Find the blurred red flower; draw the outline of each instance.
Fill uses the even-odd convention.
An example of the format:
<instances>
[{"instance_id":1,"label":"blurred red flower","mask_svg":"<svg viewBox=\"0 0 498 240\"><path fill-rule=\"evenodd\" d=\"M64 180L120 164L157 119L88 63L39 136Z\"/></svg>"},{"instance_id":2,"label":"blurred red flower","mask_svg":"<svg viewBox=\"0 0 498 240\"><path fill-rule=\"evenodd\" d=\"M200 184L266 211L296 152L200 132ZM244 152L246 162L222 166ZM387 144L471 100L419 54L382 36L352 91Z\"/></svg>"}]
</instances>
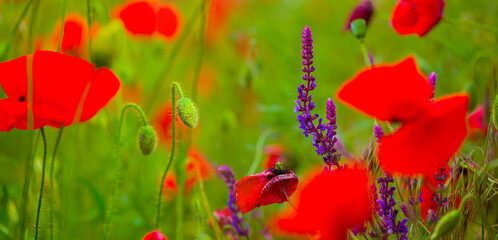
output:
<instances>
[{"instance_id":1,"label":"blurred red flower","mask_svg":"<svg viewBox=\"0 0 498 240\"><path fill-rule=\"evenodd\" d=\"M85 53L86 39L86 35L88 30L85 18L79 15L75 14L70 14L65 17L64 22L62 38L60 51L63 53L72 55L77 56L81 56ZM57 47L59 41L60 33L60 20L59 23L55 25L55 28L53 36L53 45Z\"/></svg>"},{"instance_id":2,"label":"blurred red flower","mask_svg":"<svg viewBox=\"0 0 498 240\"><path fill-rule=\"evenodd\" d=\"M473 112L469 114L468 119L470 134L470 136L474 138L479 135L486 135L487 133L487 129L488 125L484 120L484 109L483 105L480 105L476 107L476 108Z\"/></svg>"},{"instance_id":3,"label":"blurred red flower","mask_svg":"<svg viewBox=\"0 0 498 240\"><path fill-rule=\"evenodd\" d=\"M346 239L346 235L347 229L360 225L371 219L373 211L373 195L370 191L371 182L367 172L365 170L355 166L351 168L339 169L329 172L325 172L321 169L315 169L305 178L304 182L293 198L296 199L295 210L287 207L287 210L278 214L271 221L270 225L277 233L284 234L294 234L307 236L306 239L310 239L310 234L320 239Z\"/></svg>"},{"instance_id":4,"label":"blurred red flower","mask_svg":"<svg viewBox=\"0 0 498 240\"><path fill-rule=\"evenodd\" d=\"M379 141L378 154L379 162L385 171L391 173L397 173L408 175L423 174L427 176L433 174L453 156L459 148L467 135L467 126L466 119L468 104L468 95L451 95L436 100L420 120L403 124L400 129L393 134L384 137Z\"/></svg>"},{"instance_id":5,"label":"blurred red flower","mask_svg":"<svg viewBox=\"0 0 498 240\"><path fill-rule=\"evenodd\" d=\"M289 200L289 197L293 194L297 187L298 179L291 170L285 169L281 167L269 169L253 175L247 176L238 181L236 185L236 199L239 210L244 214L257 207L269 205L275 203L282 203Z\"/></svg>"},{"instance_id":6,"label":"blurred red flower","mask_svg":"<svg viewBox=\"0 0 498 240\"><path fill-rule=\"evenodd\" d=\"M277 162L281 162L286 164L287 159L283 156L283 154L286 148L282 145L278 144L272 144L264 147L264 152L267 156L263 162L263 167L266 168L271 169L269 168L274 168Z\"/></svg>"},{"instance_id":7,"label":"blurred red flower","mask_svg":"<svg viewBox=\"0 0 498 240\"><path fill-rule=\"evenodd\" d=\"M392 14L392 24L394 29L401 35L417 34L421 37L428 33L440 20L442 16L443 8L445 4L443 0L400 0L395 7Z\"/></svg>"},{"instance_id":8,"label":"blurred red flower","mask_svg":"<svg viewBox=\"0 0 498 240\"><path fill-rule=\"evenodd\" d=\"M160 232L161 231L156 230L154 231L149 233L144 236L143 240L167 240L169 239Z\"/></svg>"},{"instance_id":9,"label":"blurred red flower","mask_svg":"<svg viewBox=\"0 0 498 240\"><path fill-rule=\"evenodd\" d=\"M419 71L413 57L410 57L394 65L376 65L371 68L364 69L354 77L341 86L338 92L338 97L342 102L355 108L379 120L388 121L398 121L405 122L412 121L420 117L430 104L429 100L432 93L431 87L426 79Z\"/></svg>"},{"instance_id":10,"label":"blurred red flower","mask_svg":"<svg viewBox=\"0 0 498 240\"><path fill-rule=\"evenodd\" d=\"M171 142L172 138L172 106L171 102L166 102L159 110L155 118L155 123L158 135L160 141L168 146ZM179 139L181 136L186 134L188 129L180 120L178 114L175 114L175 123L176 139Z\"/></svg>"},{"instance_id":11,"label":"blurred red flower","mask_svg":"<svg viewBox=\"0 0 498 240\"><path fill-rule=\"evenodd\" d=\"M0 63L0 83L8 98L0 99L0 131L9 131L13 128L22 129L32 128L37 129L44 126L60 127L61 123L68 126L75 122L84 122L91 118L111 100L120 88L120 82L110 70L103 68L97 69L91 64L79 58L49 51L36 51L35 54L23 56L7 62ZM32 110L33 126L28 126L28 119ZM81 109L77 112L80 102L82 102ZM31 96L33 102L29 103Z\"/></svg>"},{"instance_id":12,"label":"blurred red flower","mask_svg":"<svg viewBox=\"0 0 498 240\"><path fill-rule=\"evenodd\" d=\"M178 10L171 4L167 4L155 1L130 1L117 8L118 16L123 23L126 30L134 35L152 35L156 32L167 39L174 38L179 31L180 21L180 15Z\"/></svg>"}]
</instances>

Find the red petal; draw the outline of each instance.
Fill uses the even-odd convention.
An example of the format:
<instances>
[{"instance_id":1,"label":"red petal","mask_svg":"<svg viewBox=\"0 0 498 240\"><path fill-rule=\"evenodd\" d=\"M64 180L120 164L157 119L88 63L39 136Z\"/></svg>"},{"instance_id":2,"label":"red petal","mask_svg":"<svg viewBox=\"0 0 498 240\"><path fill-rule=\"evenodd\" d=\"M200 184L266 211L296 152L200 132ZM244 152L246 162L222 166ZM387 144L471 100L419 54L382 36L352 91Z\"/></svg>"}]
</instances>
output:
<instances>
[{"instance_id":1,"label":"red petal","mask_svg":"<svg viewBox=\"0 0 498 240\"><path fill-rule=\"evenodd\" d=\"M139 1L135 2L129 3L120 11L119 16L123 23L125 27L130 33L135 34L151 35L154 33L156 26L156 17L153 6L149 2L145 1Z\"/></svg>"},{"instance_id":2,"label":"red petal","mask_svg":"<svg viewBox=\"0 0 498 240\"><path fill-rule=\"evenodd\" d=\"M429 183L424 182L424 183L421 190L421 194L422 202L420 203L421 209L421 217L422 219L426 219L429 209L432 209L435 214L438 206L434 199L435 195L435 193L431 188L426 185Z\"/></svg>"},{"instance_id":3,"label":"red petal","mask_svg":"<svg viewBox=\"0 0 498 240\"><path fill-rule=\"evenodd\" d=\"M236 198L239 209L242 213L246 213L257 207L268 205L275 203L282 203L288 199L288 197L292 195L297 188L298 180L292 171L286 174L276 175L269 170L266 170L260 173L242 178L236 185Z\"/></svg>"},{"instance_id":4,"label":"red petal","mask_svg":"<svg viewBox=\"0 0 498 240\"><path fill-rule=\"evenodd\" d=\"M404 122L414 120L424 112L428 106L432 91L430 86L425 77L421 75L417 68L414 58L410 57L394 65L383 65L363 70L356 76L344 84L340 89L338 93L339 99L345 103L371 116L384 121L400 121Z\"/></svg>"},{"instance_id":5,"label":"red petal","mask_svg":"<svg viewBox=\"0 0 498 240\"><path fill-rule=\"evenodd\" d=\"M400 35L417 34L421 37L427 33L440 21L442 14L444 4L443 0L401 0L395 7L392 16L392 21L393 27Z\"/></svg>"},{"instance_id":6,"label":"red petal","mask_svg":"<svg viewBox=\"0 0 498 240\"><path fill-rule=\"evenodd\" d=\"M67 53L72 53L78 55L80 52L80 48L82 44L84 31L84 20L76 17L71 17L73 18L66 19L64 24L63 35L61 45L61 51Z\"/></svg>"},{"instance_id":7,"label":"red petal","mask_svg":"<svg viewBox=\"0 0 498 240\"><path fill-rule=\"evenodd\" d=\"M369 190L370 182L366 171L356 168L352 169L343 169L330 172L325 172L314 176L309 182L305 183L302 189L296 194L297 198L297 212L292 213L288 211L282 215L276 217L273 221L275 226L281 231L291 232L301 234L320 234L320 239L346 239L346 230L361 224L370 219L373 211L370 191Z\"/></svg>"},{"instance_id":8,"label":"red petal","mask_svg":"<svg viewBox=\"0 0 498 240\"><path fill-rule=\"evenodd\" d=\"M424 174L428 175L433 174L451 158L457 151L465 138L467 133L466 118L468 102L468 96L464 95L455 95L439 99L434 103L424 117L418 121L404 124L396 133L384 137L380 140L378 153L379 161L385 171L392 173L398 173L406 175Z\"/></svg>"},{"instance_id":9,"label":"red petal","mask_svg":"<svg viewBox=\"0 0 498 240\"><path fill-rule=\"evenodd\" d=\"M88 120L91 118L99 111L115 96L118 91L120 87L120 82L114 74L110 70L105 68L101 68L94 73L89 83L90 87L88 92L86 96L80 121L83 122Z\"/></svg>"},{"instance_id":10,"label":"red petal","mask_svg":"<svg viewBox=\"0 0 498 240\"><path fill-rule=\"evenodd\" d=\"M157 14L157 31L161 34L168 38L172 37L176 34L178 30L179 20L178 11L177 11L171 6L166 5L159 8L159 10Z\"/></svg>"},{"instance_id":11,"label":"red petal","mask_svg":"<svg viewBox=\"0 0 498 240\"><path fill-rule=\"evenodd\" d=\"M156 230L154 231L149 233L144 236L143 240L167 240L168 238L163 235L160 231Z\"/></svg>"}]
</instances>

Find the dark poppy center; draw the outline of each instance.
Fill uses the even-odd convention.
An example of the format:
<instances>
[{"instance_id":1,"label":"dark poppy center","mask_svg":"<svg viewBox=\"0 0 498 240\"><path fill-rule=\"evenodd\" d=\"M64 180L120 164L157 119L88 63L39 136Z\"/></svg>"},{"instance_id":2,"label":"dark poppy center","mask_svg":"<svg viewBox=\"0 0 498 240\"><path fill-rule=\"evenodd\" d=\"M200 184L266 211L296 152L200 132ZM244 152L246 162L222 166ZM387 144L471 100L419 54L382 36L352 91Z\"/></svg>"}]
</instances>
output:
<instances>
[{"instance_id":1,"label":"dark poppy center","mask_svg":"<svg viewBox=\"0 0 498 240\"><path fill-rule=\"evenodd\" d=\"M18 101L22 102L26 101L25 96L21 96L18 100Z\"/></svg>"}]
</instances>

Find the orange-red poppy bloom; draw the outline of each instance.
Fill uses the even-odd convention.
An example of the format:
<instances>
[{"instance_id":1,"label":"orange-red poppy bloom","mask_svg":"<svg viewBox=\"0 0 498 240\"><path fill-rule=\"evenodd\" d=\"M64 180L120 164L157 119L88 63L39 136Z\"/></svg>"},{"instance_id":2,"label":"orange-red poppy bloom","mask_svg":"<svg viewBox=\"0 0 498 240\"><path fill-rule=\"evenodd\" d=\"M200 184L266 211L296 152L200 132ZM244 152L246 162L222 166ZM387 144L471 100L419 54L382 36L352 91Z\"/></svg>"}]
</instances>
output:
<instances>
[{"instance_id":1,"label":"orange-red poppy bloom","mask_svg":"<svg viewBox=\"0 0 498 240\"><path fill-rule=\"evenodd\" d=\"M339 100L379 120L388 121L397 121L406 122L415 120L423 114L429 106L432 89L425 77L420 72L417 67L413 57L410 57L394 65L376 65L371 68L366 68L361 71L353 78L347 81L340 89L338 93Z\"/></svg>"},{"instance_id":2,"label":"orange-red poppy bloom","mask_svg":"<svg viewBox=\"0 0 498 240\"><path fill-rule=\"evenodd\" d=\"M270 225L277 233L284 234L294 234L298 236L305 236L310 239L310 235L314 235L315 239L346 239L347 229L360 225L371 219L373 211L373 195L370 191L371 181L366 170L356 167L339 169L330 172L326 172L314 170L309 179L304 181L302 185L291 202L295 204L295 209L289 208L285 211L276 215L272 220Z\"/></svg>"},{"instance_id":3,"label":"orange-red poppy bloom","mask_svg":"<svg viewBox=\"0 0 498 240\"><path fill-rule=\"evenodd\" d=\"M178 10L173 5L162 3L155 1L130 1L119 7L117 11L119 17L123 23L126 30L134 35L152 35L157 33L167 39L175 37L179 31L180 21L180 15Z\"/></svg>"},{"instance_id":4,"label":"orange-red poppy bloom","mask_svg":"<svg viewBox=\"0 0 498 240\"><path fill-rule=\"evenodd\" d=\"M440 20L442 16L444 4L445 4L443 0L400 0L394 8L392 15L392 23L393 27L398 33L402 35L417 34L421 37L428 33Z\"/></svg>"},{"instance_id":5,"label":"orange-red poppy bloom","mask_svg":"<svg viewBox=\"0 0 498 240\"><path fill-rule=\"evenodd\" d=\"M485 122L484 115L484 109L483 105L480 105L476 107L476 108L473 112L469 114L468 119L470 134L471 138L475 138L479 135L486 135L487 131L488 124Z\"/></svg>"},{"instance_id":6,"label":"orange-red poppy bloom","mask_svg":"<svg viewBox=\"0 0 498 240\"><path fill-rule=\"evenodd\" d=\"M436 173L440 167L445 165L448 161L458 150L467 135L467 126L466 119L468 104L468 95L451 95L436 100L419 120L403 124L400 129L393 134L384 137L380 140L378 150L378 157L381 165L386 172L407 175L423 174L427 176Z\"/></svg>"},{"instance_id":7,"label":"orange-red poppy bloom","mask_svg":"<svg viewBox=\"0 0 498 240\"><path fill-rule=\"evenodd\" d=\"M81 56L85 51L87 31L88 31L86 20L81 16L74 14L70 14L65 17L62 36L61 43L60 51L66 54L77 56ZM53 45L56 46L58 45L60 34L60 22L55 25L55 30L53 36Z\"/></svg>"},{"instance_id":8,"label":"orange-red poppy bloom","mask_svg":"<svg viewBox=\"0 0 498 240\"><path fill-rule=\"evenodd\" d=\"M162 234L159 230L155 230L155 231L149 233L144 236L143 240L168 240L168 238Z\"/></svg>"},{"instance_id":9,"label":"orange-red poppy bloom","mask_svg":"<svg viewBox=\"0 0 498 240\"><path fill-rule=\"evenodd\" d=\"M289 197L293 194L297 187L298 179L291 170L284 169L277 166L277 168L268 169L262 172L253 175L247 176L238 181L236 185L236 199L239 210L244 214L257 207L269 205L275 203L282 203L289 200Z\"/></svg>"},{"instance_id":10,"label":"orange-red poppy bloom","mask_svg":"<svg viewBox=\"0 0 498 240\"><path fill-rule=\"evenodd\" d=\"M61 123L68 126L75 122L83 122L90 119L112 99L119 89L121 83L110 70L103 68L97 69L91 64L79 58L49 51L36 51L34 54L23 56L7 62L0 63L0 84L8 97L0 100L0 131L9 131L13 128L22 129L37 129L44 126L60 127ZM32 122L28 123L31 116Z\"/></svg>"}]
</instances>

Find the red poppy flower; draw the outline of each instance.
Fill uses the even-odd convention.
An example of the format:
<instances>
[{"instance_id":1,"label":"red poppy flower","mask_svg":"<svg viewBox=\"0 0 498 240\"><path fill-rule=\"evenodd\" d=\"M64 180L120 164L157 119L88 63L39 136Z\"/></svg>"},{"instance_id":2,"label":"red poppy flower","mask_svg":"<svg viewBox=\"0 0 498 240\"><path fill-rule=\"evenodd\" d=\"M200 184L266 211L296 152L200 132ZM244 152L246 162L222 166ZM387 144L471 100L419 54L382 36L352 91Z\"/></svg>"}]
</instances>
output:
<instances>
[{"instance_id":1,"label":"red poppy flower","mask_svg":"<svg viewBox=\"0 0 498 240\"><path fill-rule=\"evenodd\" d=\"M392 23L393 27L398 33L402 35L417 34L421 37L430 31L441 19L444 5L444 0L400 0L395 7L392 16Z\"/></svg>"},{"instance_id":2,"label":"red poppy flower","mask_svg":"<svg viewBox=\"0 0 498 240\"><path fill-rule=\"evenodd\" d=\"M353 78L346 82L338 91L338 98L343 102L371 116L384 121L398 121L405 122L417 119L428 108L432 91L431 87L426 79L418 70L414 58L410 57L394 65L377 65L363 70Z\"/></svg>"},{"instance_id":3,"label":"red poppy flower","mask_svg":"<svg viewBox=\"0 0 498 240\"><path fill-rule=\"evenodd\" d=\"M118 10L119 16L125 27L129 32L135 35L152 35L157 32L168 39L174 37L179 31L180 16L174 6L170 4L163 4L153 1L134 1L126 4Z\"/></svg>"},{"instance_id":4,"label":"red poppy flower","mask_svg":"<svg viewBox=\"0 0 498 240\"><path fill-rule=\"evenodd\" d=\"M281 162L286 164L286 160L287 160L283 155L285 148L283 145L277 144L273 144L264 147L264 152L267 156L265 160L263 162L263 166L266 168L274 168L277 162Z\"/></svg>"},{"instance_id":5,"label":"red poppy flower","mask_svg":"<svg viewBox=\"0 0 498 240\"><path fill-rule=\"evenodd\" d=\"M217 222L219 227L223 230L224 234L224 235L228 237L228 239L238 239L237 234L233 228L225 228L225 226L231 226L233 222L233 215L229 209L229 208L226 207L222 210L216 210L212 213Z\"/></svg>"},{"instance_id":6,"label":"red poppy flower","mask_svg":"<svg viewBox=\"0 0 498 240\"><path fill-rule=\"evenodd\" d=\"M119 17L122 21L126 29L132 34L151 35L155 32L156 28L156 14L153 6L151 2L147 1L139 1L135 2L130 2L124 5L124 6L119 12Z\"/></svg>"},{"instance_id":7,"label":"red poppy flower","mask_svg":"<svg viewBox=\"0 0 498 240\"><path fill-rule=\"evenodd\" d=\"M212 0L211 3L207 28L207 40L210 41L214 40L225 27L230 13L235 7L235 0Z\"/></svg>"},{"instance_id":8,"label":"red poppy flower","mask_svg":"<svg viewBox=\"0 0 498 240\"><path fill-rule=\"evenodd\" d=\"M22 129L28 129L28 102L32 98L33 127L34 130L44 126L60 127L61 123L68 126L75 122L83 122L88 120L104 107L117 92L120 86L120 82L110 70L103 68L95 69L93 65L79 58L49 51L37 51L32 55L23 56L7 62L0 63L0 83L8 98L0 99L0 131L9 131L13 128ZM31 96L28 95L28 80L32 85L33 92ZM80 102L83 102L81 112L77 116L77 110Z\"/></svg>"},{"instance_id":9,"label":"red poppy flower","mask_svg":"<svg viewBox=\"0 0 498 240\"><path fill-rule=\"evenodd\" d=\"M442 166L454 155L461 145L466 136L467 132L466 118L468 105L468 96L464 95L455 95L437 99L431 106L422 118L417 121L403 124L398 131L391 135L385 136L379 141L378 154L379 161L385 171L392 173L398 173L406 175L424 174L427 175L434 174Z\"/></svg>"},{"instance_id":10,"label":"red poppy flower","mask_svg":"<svg viewBox=\"0 0 498 240\"><path fill-rule=\"evenodd\" d=\"M484 117L484 109L483 105L480 105L476 107L476 108L473 112L469 114L468 119L469 126L470 130L470 135L472 138L476 138L476 136L481 135L486 135L487 131L487 124L485 124Z\"/></svg>"},{"instance_id":11,"label":"red poppy flower","mask_svg":"<svg viewBox=\"0 0 498 240\"><path fill-rule=\"evenodd\" d=\"M318 171L314 170L311 178L303 183L293 199L297 201L296 210L290 209L279 214L272 220L270 226L280 233L291 233L300 235L309 234L315 235L320 239L346 239L346 235L347 229L360 225L371 219L373 208L372 194L369 189L371 185L369 177L366 171L357 167L346 169L340 169L330 172Z\"/></svg>"},{"instance_id":12,"label":"red poppy flower","mask_svg":"<svg viewBox=\"0 0 498 240\"><path fill-rule=\"evenodd\" d=\"M87 32L87 28L86 21L83 17L74 14L70 14L65 18L64 22L63 31L60 50L64 53L72 55L79 56L84 52L84 43L86 40L85 35ZM57 46L59 41L60 33L60 23L55 25L55 30L53 36L53 41L55 46Z\"/></svg>"},{"instance_id":13,"label":"red poppy flower","mask_svg":"<svg viewBox=\"0 0 498 240\"><path fill-rule=\"evenodd\" d=\"M244 177L236 183L236 199L239 210L244 214L257 207L269 205L275 203L282 203L289 200L287 199L293 194L297 187L298 179L291 170L283 169L283 167L278 167L276 168L269 169L257 174Z\"/></svg>"},{"instance_id":14,"label":"red poppy flower","mask_svg":"<svg viewBox=\"0 0 498 240\"><path fill-rule=\"evenodd\" d=\"M144 236L143 240L167 240L169 239L160 232L161 231L156 230L154 231L149 233Z\"/></svg>"}]
</instances>

